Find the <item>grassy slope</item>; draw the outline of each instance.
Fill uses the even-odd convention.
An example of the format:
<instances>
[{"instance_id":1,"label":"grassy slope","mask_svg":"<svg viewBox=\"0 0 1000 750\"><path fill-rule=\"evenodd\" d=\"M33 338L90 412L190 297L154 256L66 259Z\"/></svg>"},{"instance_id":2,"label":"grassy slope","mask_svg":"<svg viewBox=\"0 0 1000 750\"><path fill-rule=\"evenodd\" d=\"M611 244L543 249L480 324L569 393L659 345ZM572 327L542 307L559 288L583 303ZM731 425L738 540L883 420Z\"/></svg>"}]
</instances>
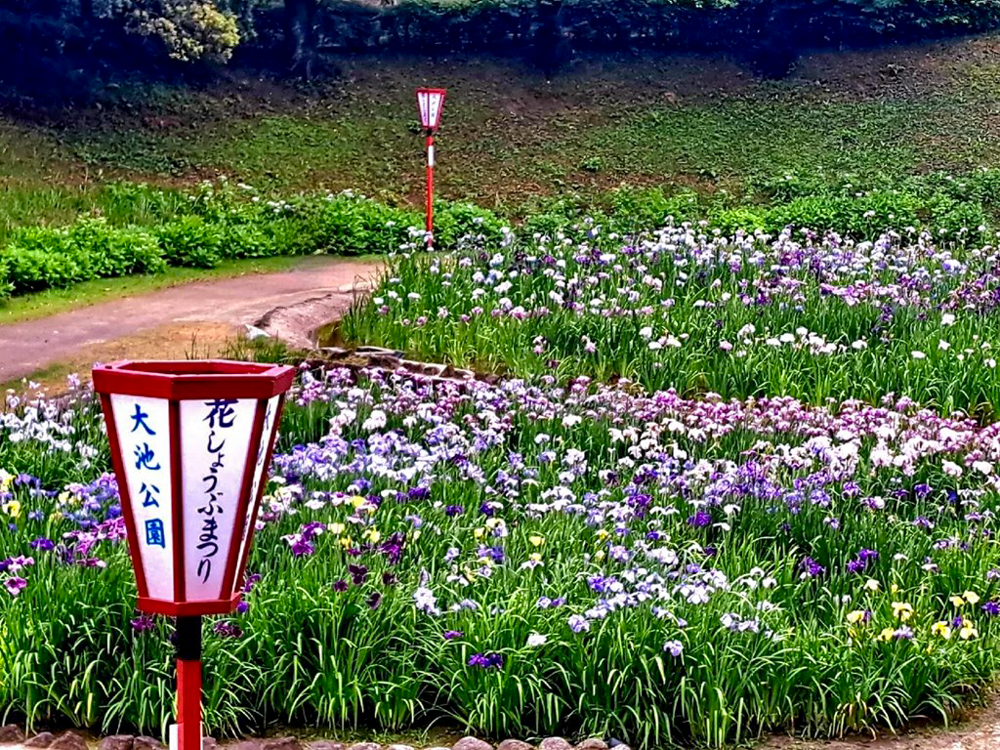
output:
<instances>
[{"instance_id":1,"label":"grassy slope","mask_svg":"<svg viewBox=\"0 0 1000 750\"><path fill-rule=\"evenodd\" d=\"M199 91L161 89L142 95L115 91L119 104L81 111L36 113L31 122L0 119L0 228L31 221L63 221L92 206L115 214L115 193L102 187L112 177L181 185L222 173L273 190L360 188L369 194L396 200L416 200L422 191L422 148L414 123L413 88L425 82L449 87L444 126L439 142L439 182L445 197L474 199L486 205L526 206L533 196L599 190L621 182L693 185L705 189L744 189L756 179L792 171L881 171L893 177L940 168L958 171L998 162L997 122L1000 38L986 37L905 49L818 55L803 59L791 80L760 82L725 60L696 57L579 61L568 74L550 83L514 64L465 60L345 60L340 80L304 88L238 77Z\"/></svg>"}]
</instances>

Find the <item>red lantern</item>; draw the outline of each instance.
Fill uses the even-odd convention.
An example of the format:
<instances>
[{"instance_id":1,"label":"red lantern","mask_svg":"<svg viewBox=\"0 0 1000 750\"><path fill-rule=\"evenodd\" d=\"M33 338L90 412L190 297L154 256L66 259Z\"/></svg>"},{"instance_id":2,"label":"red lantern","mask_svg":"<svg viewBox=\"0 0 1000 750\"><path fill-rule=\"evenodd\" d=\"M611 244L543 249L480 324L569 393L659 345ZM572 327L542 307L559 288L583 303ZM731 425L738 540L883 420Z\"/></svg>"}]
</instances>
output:
<instances>
[{"instance_id":1,"label":"red lantern","mask_svg":"<svg viewBox=\"0 0 1000 750\"><path fill-rule=\"evenodd\" d=\"M200 689L201 615L232 612L241 598L243 577L286 391L294 380L293 367L228 361L126 361L93 368L93 384L101 399L137 586L137 609L177 617L180 750L200 749Z\"/></svg>"},{"instance_id":2,"label":"red lantern","mask_svg":"<svg viewBox=\"0 0 1000 750\"><path fill-rule=\"evenodd\" d=\"M419 88L417 92L417 101L422 127L427 130L433 132L439 128L446 90L438 88Z\"/></svg>"},{"instance_id":3,"label":"red lantern","mask_svg":"<svg viewBox=\"0 0 1000 750\"><path fill-rule=\"evenodd\" d=\"M421 123L426 132L426 150L427 156L426 179L426 226L428 247L433 243L433 202L435 157L434 134L439 128L446 90L437 88L419 88L417 92L417 100Z\"/></svg>"}]
</instances>

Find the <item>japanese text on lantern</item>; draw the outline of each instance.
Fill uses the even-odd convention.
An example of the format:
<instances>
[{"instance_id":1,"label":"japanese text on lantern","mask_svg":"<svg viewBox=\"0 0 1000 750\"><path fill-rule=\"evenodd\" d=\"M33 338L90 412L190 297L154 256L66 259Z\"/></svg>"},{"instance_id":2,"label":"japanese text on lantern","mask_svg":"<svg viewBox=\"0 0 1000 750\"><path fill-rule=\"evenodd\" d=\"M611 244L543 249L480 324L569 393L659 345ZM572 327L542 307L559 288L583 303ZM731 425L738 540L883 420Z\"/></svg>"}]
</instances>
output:
<instances>
[{"instance_id":1,"label":"japanese text on lantern","mask_svg":"<svg viewBox=\"0 0 1000 750\"><path fill-rule=\"evenodd\" d=\"M141 404L135 402L131 416L132 426L129 435L136 435L132 452L135 462L135 468L140 474L140 482L139 497L135 499L143 508L160 510L160 493L158 473L163 471L161 460L149 442L140 438L145 437L156 437L158 429L162 429L161 425L151 426L149 413L143 411ZM166 545L164 520L158 512L154 517L145 519L144 525L145 545L150 546L158 546L165 549Z\"/></svg>"},{"instance_id":2,"label":"japanese text on lantern","mask_svg":"<svg viewBox=\"0 0 1000 750\"><path fill-rule=\"evenodd\" d=\"M135 539L142 562L145 578L151 596L169 598L173 595L172 506L173 491L170 464L170 436L168 402L161 399L116 394L111 396L115 425L127 487L121 489L127 493L136 532Z\"/></svg>"},{"instance_id":3,"label":"japanese text on lantern","mask_svg":"<svg viewBox=\"0 0 1000 750\"><path fill-rule=\"evenodd\" d=\"M234 406L236 399L218 399L204 403L210 409L204 419L210 425L205 448L211 460L208 471L202 478L204 493L198 512L204 516L196 546L201 556L198 565L197 573L202 583L207 583L211 577L213 562L219 551L218 521L215 516L224 512L220 499L225 497L228 488L219 486L220 472L225 467L225 433L233 428L235 417ZM239 489L229 488L230 493Z\"/></svg>"},{"instance_id":4,"label":"japanese text on lantern","mask_svg":"<svg viewBox=\"0 0 1000 750\"><path fill-rule=\"evenodd\" d=\"M227 571L231 568L229 553L240 511L240 500L257 403L254 399L219 399L181 401L181 422L185 427L181 436L182 468L186 595L191 601L221 597Z\"/></svg>"}]
</instances>

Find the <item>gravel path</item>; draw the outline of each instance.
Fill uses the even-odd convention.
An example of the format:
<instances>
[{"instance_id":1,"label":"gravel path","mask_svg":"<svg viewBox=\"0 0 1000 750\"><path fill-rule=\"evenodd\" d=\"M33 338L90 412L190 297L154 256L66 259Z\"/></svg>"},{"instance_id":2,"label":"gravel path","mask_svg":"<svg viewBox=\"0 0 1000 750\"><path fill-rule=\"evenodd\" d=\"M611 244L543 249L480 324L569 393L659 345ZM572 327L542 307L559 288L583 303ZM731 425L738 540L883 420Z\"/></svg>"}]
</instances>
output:
<instances>
[{"instance_id":1,"label":"gravel path","mask_svg":"<svg viewBox=\"0 0 1000 750\"><path fill-rule=\"evenodd\" d=\"M325 257L305 258L292 270L271 274L249 275L234 278L190 283L142 295L105 302L40 319L0 326L0 383L21 378L56 363L78 358L89 349L150 330L175 324L190 328L192 324L225 324L236 328L255 322L274 308L291 305L328 294L342 313L353 301L355 283L369 280L378 272L379 264Z\"/></svg>"}]
</instances>

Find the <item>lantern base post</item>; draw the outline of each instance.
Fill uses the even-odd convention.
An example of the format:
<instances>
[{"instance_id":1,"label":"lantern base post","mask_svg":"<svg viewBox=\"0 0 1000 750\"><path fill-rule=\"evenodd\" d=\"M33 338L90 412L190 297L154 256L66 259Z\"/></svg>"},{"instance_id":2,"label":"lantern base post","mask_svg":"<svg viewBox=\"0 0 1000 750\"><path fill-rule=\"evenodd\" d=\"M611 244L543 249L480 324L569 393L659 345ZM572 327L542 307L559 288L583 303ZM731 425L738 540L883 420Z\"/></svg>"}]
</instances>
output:
<instances>
[{"instance_id":1,"label":"lantern base post","mask_svg":"<svg viewBox=\"0 0 1000 750\"><path fill-rule=\"evenodd\" d=\"M175 749L171 741L171 750L202 750L201 687L202 616L178 616L176 624L176 635L178 714L176 734L177 740Z\"/></svg>"},{"instance_id":2,"label":"lantern base post","mask_svg":"<svg viewBox=\"0 0 1000 750\"><path fill-rule=\"evenodd\" d=\"M426 220L427 242L427 249L431 249L433 242L433 218L434 184L435 150L433 133L428 131L426 136L427 140L426 195Z\"/></svg>"}]
</instances>

